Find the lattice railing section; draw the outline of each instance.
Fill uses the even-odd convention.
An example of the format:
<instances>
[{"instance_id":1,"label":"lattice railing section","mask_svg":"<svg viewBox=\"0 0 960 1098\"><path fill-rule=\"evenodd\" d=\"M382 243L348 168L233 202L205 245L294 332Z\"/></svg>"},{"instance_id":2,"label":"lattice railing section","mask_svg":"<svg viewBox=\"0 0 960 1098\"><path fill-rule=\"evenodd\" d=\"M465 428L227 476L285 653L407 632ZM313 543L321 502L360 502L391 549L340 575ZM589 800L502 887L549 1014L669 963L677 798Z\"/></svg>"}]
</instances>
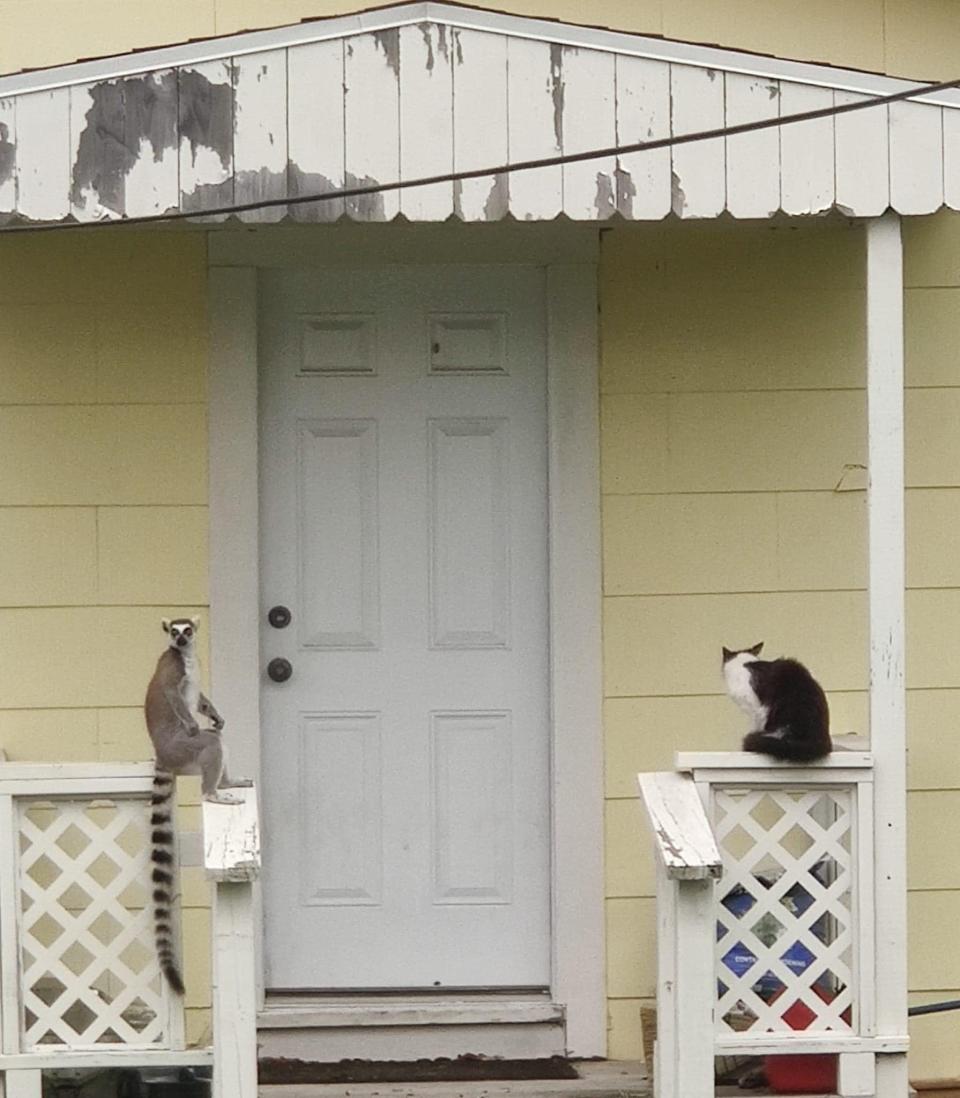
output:
<instances>
[{"instance_id":1,"label":"lattice railing section","mask_svg":"<svg viewBox=\"0 0 960 1098\"><path fill-rule=\"evenodd\" d=\"M255 1098L257 1092L256 983L253 887L261 869L256 788L237 789L235 805L203 805L203 869L214 885L212 922L214 1047L185 1048L183 999L173 994L159 973L153 941L149 826L153 768L151 763L10 763L0 754L0 1097L40 1098L43 1073L81 1068L191 1068L215 1064L213 1098ZM188 987L203 974L184 966Z\"/></svg>"},{"instance_id":2,"label":"lattice railing section","mask_svg":"<svg viewBox=\"0 0 960 1098\"><path fill-rule=\"evenodd\" d=\"M19 958L22 984L21 1049L66 1045L70 1049L155 1046L164 1043L168 1013L153 946L149 888L149 800L143 796L111 799L17 799L15 817L18 830Z\"/></svg>"},{"instance_id":3,"label":"lattice railing section","mask_svg":"<svg viewBox=\"0 0 960 1098\"><path fill-rule=\"evenodd\" d=\"M657 1035L654 1078L656 1098L713 1098L717 1057L768 1056L772 1065L811 1055L826 1075L833 1070L836 1094L879 1098L879 1072L896 1069L909 1044L906 1032L879 1032L876 913L874 757L867 751L838 749L809 767L778 763L763 756L741 752L679 753L674 771L638 774L639 788L654 838L657 890ZM906 1092L885 1082L884 1098Z\"/></svg>"},{"instance_id":4,"label":"lattice railing section","mask_svg":"<svg viewBox=\"0 0 960 1098\"><path fill-rule=\"evenodd\" d=\"M857 1028L854 961L856 950L854 914L856 787L816 788L715 786L712 790L712 823L723 860L723 876L717 887L717 1008L714 1014L718 1033L817 1031L852 1033Z\"/></svg>"}]
</instances>

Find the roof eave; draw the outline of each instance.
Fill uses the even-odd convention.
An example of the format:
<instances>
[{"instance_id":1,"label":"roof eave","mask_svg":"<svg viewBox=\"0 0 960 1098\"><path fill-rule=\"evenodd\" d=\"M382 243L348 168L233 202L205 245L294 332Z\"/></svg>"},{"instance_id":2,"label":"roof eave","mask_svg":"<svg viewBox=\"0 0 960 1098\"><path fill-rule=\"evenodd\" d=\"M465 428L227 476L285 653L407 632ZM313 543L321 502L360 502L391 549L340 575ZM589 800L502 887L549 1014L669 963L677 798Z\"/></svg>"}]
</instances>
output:
<instances>
[{"instance_id":1,"label":"roof eave","mask_svg":"<svg viewBox=\"0 0 960 1098\"><path fill-rule=\"evenodd\" d=\"M759 77L763 77L869 95L889 95L923 83L870 72L686 42L428 0L409 2L262 30L251 31L47 68L0 76L0 98L113 79L265 51L426 22L541 41ZM960 88L918 97L915 102L960 109Z\"/></svg>"}]
</instances>

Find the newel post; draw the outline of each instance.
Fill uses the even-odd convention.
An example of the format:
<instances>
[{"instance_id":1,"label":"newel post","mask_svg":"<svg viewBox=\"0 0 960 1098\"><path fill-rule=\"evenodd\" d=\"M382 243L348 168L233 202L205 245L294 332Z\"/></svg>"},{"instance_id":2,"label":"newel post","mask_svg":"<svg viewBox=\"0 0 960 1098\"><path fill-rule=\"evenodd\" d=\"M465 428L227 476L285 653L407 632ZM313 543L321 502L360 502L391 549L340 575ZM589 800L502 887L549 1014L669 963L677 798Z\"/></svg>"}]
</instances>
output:
<instances>
[{"instance_id":1,"label":"newel post","mask_svg":"<svg viewBox=\"0 0 960 1098\"><path fill-rule=\"evenodd\" d=\"M253 889L260 870L260 846L256 791L253 787L229 791L243 797L242 804L232 806L203 803L205 869L207 877L215 881L213 915L213 970L214 1098L257 1098L257 1048L256 1025L257 994Z\"/></svg>"},{"instance_id":2,"label":"newel post","mask_svg":"<svg viewBox=\"0 0 960 1098\"><path fill-rule=\"evenodd\" d=\"M714 1091L714 1006L716 998L715 943L715 882L722 876L722 860L702 803L691 775L669 772L638 774L640 793L653 832L657 873L657 1037L655 1053L654 1098L712 1098Z\"/></svg>"},{"instance_id":3,"label":"newel post","mask_svg":"<svg viewBox=\"0 0 960 1098\"><path fill-rule=\"evenodd\" d=\"M874 758L875 824L876 1033L880 1036L905 1036L907 1032L906 819L905 629L904 508L904 397L903 266L900 216L889 213L866 223L866 290L867 354L870 692L870 746ZM903 1098L908 1092L906 1052L877 1057L876 1098Z\"/></svg>"}]
</instances>

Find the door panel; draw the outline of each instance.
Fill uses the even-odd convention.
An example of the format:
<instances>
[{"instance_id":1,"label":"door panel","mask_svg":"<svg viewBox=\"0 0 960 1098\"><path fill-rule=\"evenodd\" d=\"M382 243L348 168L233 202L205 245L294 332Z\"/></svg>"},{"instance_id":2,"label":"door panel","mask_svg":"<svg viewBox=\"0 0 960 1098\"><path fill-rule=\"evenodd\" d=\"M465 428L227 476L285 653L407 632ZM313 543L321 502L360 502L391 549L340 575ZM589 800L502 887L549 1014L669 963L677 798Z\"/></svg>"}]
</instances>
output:
<instances>
[{"instance_id":1,"label":"door panel","mask_svg":"<svg viewBox=\"0 0 960 1098\"><path fill-rule=\"evenodd\" d=\"M264 272L261 282L261 507L262 665L279 656L293 664L293 677L281 684L264 677L262 691L267 979L272 988L400 988L546 986L549 982L549 776L545 375L542 277L535 269L456 268ZM292 624L275 630L265 616L274 604L291 608Z\"/></svg>"}]
</instances>

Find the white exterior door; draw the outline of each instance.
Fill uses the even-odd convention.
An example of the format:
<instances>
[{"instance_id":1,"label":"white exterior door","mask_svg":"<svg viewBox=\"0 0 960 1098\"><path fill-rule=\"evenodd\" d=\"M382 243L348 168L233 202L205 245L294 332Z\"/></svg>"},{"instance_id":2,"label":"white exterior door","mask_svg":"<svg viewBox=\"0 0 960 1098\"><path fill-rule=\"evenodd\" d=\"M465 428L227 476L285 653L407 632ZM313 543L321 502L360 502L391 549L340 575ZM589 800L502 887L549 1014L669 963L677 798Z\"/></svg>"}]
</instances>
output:
<instances>
[{"instance_id":1,"label":"white exterior door","mask_svg":"<svg viewBox=\"0 0 960 1098\"><path fill-rule=\"evenodd\" d=\"M542 274L538 270L493 267L392 268L265 271L261 282L261 634L267 987L276 989L518 987L547 986L550 972L550 861L545 340ZM276 658L288 660L293 672L285 682L272 682L265 669ZM276 605L289 608L291 623L276 629L266 617Z\"/></svg>"}]
</instances>

